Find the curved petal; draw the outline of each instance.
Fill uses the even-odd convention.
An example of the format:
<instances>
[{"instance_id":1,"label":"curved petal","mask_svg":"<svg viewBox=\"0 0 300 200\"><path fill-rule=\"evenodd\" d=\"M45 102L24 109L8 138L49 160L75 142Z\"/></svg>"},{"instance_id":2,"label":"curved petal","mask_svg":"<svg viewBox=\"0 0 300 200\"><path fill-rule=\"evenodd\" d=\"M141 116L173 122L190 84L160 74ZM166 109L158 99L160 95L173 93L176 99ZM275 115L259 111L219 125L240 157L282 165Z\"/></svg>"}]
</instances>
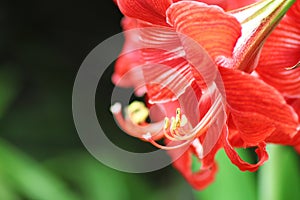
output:
<instances>
[{"instance_id":1,"label":"curved petal","mask_svg":"<svg viewBox=\"0 0 300 200\"><path fill-rule=\"evenodd\" d=\"M183 93L184 93L185 89L195 81L189 65L185 58L185 53L176 32L170 28L165 28L153 26L153 27L140 29L140 40L143 46L142 53L146 65L143 69L143 73L148 91L147 95L152 103L162 103L174 100Z\"/></svg>"},{"instance_id":2,"label":"curved petal","mask_svg":"<svg viewBox=\"0 0 300 200\"><path fill-rule=\"evenodd\" d=\"M298 115L299 123L297 128L298 132L295 136L291 138L286 135L282 134L278 134L274 133L269 136L266 140L266 142L270 142L279 144L295 146L300 145L300 100L299 98L297 99L287 99L287 103L292 107L297 114Z\"/></svg>"},{"instance_id":3,"label":"curved petal","mask_svg":"<svg viewBox=\"0 0 300 200\"><path fill-rule=\"evenodd\" d=\"M256 164L251 164L242 160L236 151L231 145L229 142L227 135L226 137L223 137L223 141L224 149L225 151L232 163L236 165L241 171L245 171L247 170L253 172L257 170L267 159L268 161L268 154L266 150L266 143L262 142L257 145L257 149L255 151L258 157L258 161L259 160Z\"/></svg>"},{"instance_id":4,"label":"curved petal","mask_svg":"<svg viewBox=\"0 0 300 200\"><path fill-rule=\"evenodd\" d=\"M200 2L190 1L183 1L181 2L175 3L170 6L167 11L167 22L176 29L176 31L191 38L199 43L207 51L210 56L214 59L218 56L222 55L227 57L231 57L233 49L237 40L240 35L241 30L240 23L232 16L225 13L220 7L216 6L209 6L206 4Z\"/></svg>"},{"instance_id":5,"label":"curved petal","mask_svg":"<svg viewBox=\"0 0 300 200\"><path fill-rule=\"evenodd\" d=\"M214 181L216 172L217 172L217 167L216 163L212 163L210 167L205 169L200 169L196 172L192 172L192 156L195 155L195 151L192 146L181 156L181 157L173 162L173 166L178 170L191 185L194 188L198 190L204 189L206 187L211 183ZM174 152L169 152L172 158L174 156ZM200 159L199 162L201 162Z\"/></svg>"},{"instance_id":6,"label":"curved petal","mask_svg":"<svg viewBox=\"0 0 300 200\"><path fill-rule=\"evenodd\" d=\"M206 133L202 142L203 154L203 158L201 157L199 158L202 158L202 169L206 169L210 167L214 161L215 160L215 156L218 151L222 146L222 139L224 132L225 130L226 132L226 125L219 120L218 120Z\"/></svg>"},{"instance_id":7,"label":"curved petal","mask_svg":"<svg viewBox=\"0 0 300 200\"><path fill-rule=\"evenodd\" d=\"M170 0L117 0L117 3L119 8L124 15L134 18L138 19L155 24L164 25L166 25L165 18L165 12L166 10L170 5L172 1Z\"/></svg>"},{"instance_id":8,"label":"curved petal","mask_svg":"<svg viewBox=\"0 0 300 200\"><path fill-rule=\"evenodd\" d=\"M250 75L240 71L228 69L220 67L220 72L224 82L224 84L228 109L230 111L232 119L242 138L246 144L254 146L264 141L270 135L283 134L290 138L295 135L299 124L297 115L292 107L288 105L280 93L262 81Z\"/></svg>"},{"instance_id":9,"label":"curved petal","mask_svg":"<svg viewBox=\"0 0 300 200\"><path fill-rule=\"evenodd\" d=\"M124 32L125 42L122 51L120 55L116 61L114 68L114 72L112 76L112 81L115 85L123 87L137 87L143 82L143 78L142 71L138 67L144 64L140 49L141 49L141 45L138 39L139 33L136 29L138 26L138 21L135 19L127 17L124 17L121 22ZM140 92L141 95L144 92Z\"/></svg>"},{"instance_id":10,"label":"curved petal","mask_svg":"<svg viewBox=\"0 0 300 200\"><path fill-rule=\"evenodd\" d=\"M296 1L296 3L292 6L290 10L267 40L263 48L258 66L256 70L262 80L271 85L280 91L284 96L291 97L300 97L300 67L292 70L288 70L285 68L291 67L295 65L299 62L300 58L300 1Z\"/></svg>"},{"instance_id":11,"label":"curved petal","mask_svg":"<svg viewBox=\"0 0 300 200\"><path fill-rule=\"evenodd\" d=\"M192 87L196 96L201 96L201 91L211 85L215 78L217 69L215 64L205 50L194 40L176 32L172 28L152 26L153 27L141 28L140 31L140 40L143 46L142 53L143 58L146 65L143 69L144 78L147 85L149 98L152 103L163 103L177 99L185 92L187 87Z\"/></svg>"}]
</instances>

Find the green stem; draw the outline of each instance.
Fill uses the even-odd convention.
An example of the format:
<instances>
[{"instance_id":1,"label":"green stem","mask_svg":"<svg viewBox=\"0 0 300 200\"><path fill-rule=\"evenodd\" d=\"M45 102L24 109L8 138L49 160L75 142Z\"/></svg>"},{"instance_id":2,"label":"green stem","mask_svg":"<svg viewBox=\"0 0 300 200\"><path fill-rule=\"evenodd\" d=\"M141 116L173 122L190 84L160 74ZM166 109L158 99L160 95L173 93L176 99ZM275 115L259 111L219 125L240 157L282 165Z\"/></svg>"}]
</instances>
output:
<instances>
[{"instance_id":1,"label":"green stem","mask_svg":"<svg viewBox=\"0 0 300 200\"><path fill-rule=\"evenodd\" d=\"M268 148L270 159L260 168L258 181L259 185L258 192L258 199L261 200L271 199L272 200L282 200L284 199L295 200L299 199L300 193L299 189L300 187L300 183L299 159L299 155L296 154L293 148L284 146L274 145L269 145Z\"/></svg>"},{"instance_id":2,"label":"green stem","mask_svg":"<svg viewBox=\"0 0 300 200\"><path fill-rule=\"evenodd\" d=\"M261 168L259 172L259 186L258 190L259 200L267 200L265 199L279 200L279 196L281 196L277 194L277 191L279 191L279 176L277 176L277 174L280 169L280 160L279 156L280 152L280 146L273 145L269 145L268 148L269 156L270 156L268 161Z\"/></svg>"}]
</instances>

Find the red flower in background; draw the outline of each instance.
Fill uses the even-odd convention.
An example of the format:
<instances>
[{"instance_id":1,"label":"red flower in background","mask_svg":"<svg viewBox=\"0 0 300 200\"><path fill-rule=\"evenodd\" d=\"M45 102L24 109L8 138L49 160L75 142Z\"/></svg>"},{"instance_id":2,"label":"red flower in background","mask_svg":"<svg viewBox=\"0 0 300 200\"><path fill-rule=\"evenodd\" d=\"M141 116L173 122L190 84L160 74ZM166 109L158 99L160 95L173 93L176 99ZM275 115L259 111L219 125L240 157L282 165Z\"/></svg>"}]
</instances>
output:
<instances>
[{"instance_id":1,"label":"red flower in background","mask_svg":"<svg viewBox=\"0 0 300 200\"><path fill-rule=\"evenodd\" d=\"M150 142L160 148L169 150L170 154L175 160L173 164L196 189L202 189L212 182L217 168L214 159L216 152L223 146L230 160L242 170L255 171L268 157L265 147L267 142L291 145L296 145L295 140L299 126L297 111L299 112L298 100L289 100L289 105L280 92L287 91L281 87L275 89L271 79L268 83L264 69L269 73L267 58L281 43L268 47L268 42L263 49L262 56L258 64L258 56L264 40L278 22L285 12L281 10L289 5L291 1L263 1L255 6L226 13L219 6L212 6L196 1L186 1L172 2L168 0L118 0L117 4L125 16L123 26L125 30L140 28L136 31L125 32L125 40L124 52L134 51L122 55L117 62L113 81L120 86L134 86L140 95L146 91L149 101L148 107L153 108L151 113L147 108L136 103L129 106L127 115L123 118L120 109L112 108L119 125L129 134ZM257 147L257 153L259 160L257 164L249 164L240 159L233 147ZM226 10L238 8L254 1L226 1L215 1ZM198 172L191 172L191 158L194 153L202 164ZM286 27L286 18L299 16L298 1L280 26ZM298 47L290 64L295 65L299 60ZM289 89L300 82L299 77L286 84ZM149 113L152 120L156 118L158 122L149 124L144 121ZM167 145L163 146L154 141L164 137ZM264 81L260 80L257 76L250 74L258 65L257 72ZM278 66L279 72L275 75L285 74L282 69L290 66ZM175 159L182 150L186 150L179 159ZM165 121L161 120L163 115L167 117ZM162 109L164 113L158 112L158 108ZM292 70L287 73L292 77ZM209 4L214 1L204 1ZM292 91L298 95L299 91Z\"/></svg>"}]
</instances>

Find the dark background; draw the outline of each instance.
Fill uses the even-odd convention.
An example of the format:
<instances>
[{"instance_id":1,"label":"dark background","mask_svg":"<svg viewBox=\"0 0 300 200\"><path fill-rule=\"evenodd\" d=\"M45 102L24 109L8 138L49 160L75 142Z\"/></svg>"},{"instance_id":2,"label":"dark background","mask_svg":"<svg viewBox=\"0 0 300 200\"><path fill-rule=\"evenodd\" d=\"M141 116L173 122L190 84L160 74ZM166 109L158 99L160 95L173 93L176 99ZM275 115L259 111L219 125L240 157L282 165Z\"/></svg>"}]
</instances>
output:
<instances>
[{"instance_id":1,"label":"dark background","mask_svg":"<svg viewBox=\"0 0 300 200\"><path fill-rule=\"evenodd\" d=\"M113 170L100 163L89 154L80 141L73 123L72 112L72 89L76 74L83 60L93 48L107 38L121 32L120 22L122 15L111 0L85 1L29 0L27 1L1 1L0 6L0 127L0 199L99 199L163 199L167 197L177 199L186 192L179 192L187 188L178 173L170 167L155 172L143 174L129 174ZM110 79L113 69L113 62L99 83L99 92L96 101L105 103L97 104L99 122L112 134L107 136L115 143L124 148L134 151L147 151L153 148L147 144L124 134L117 128L109 111L109 99L102 99L109 96L113 86Z\"/></svg>"}]
</instances>

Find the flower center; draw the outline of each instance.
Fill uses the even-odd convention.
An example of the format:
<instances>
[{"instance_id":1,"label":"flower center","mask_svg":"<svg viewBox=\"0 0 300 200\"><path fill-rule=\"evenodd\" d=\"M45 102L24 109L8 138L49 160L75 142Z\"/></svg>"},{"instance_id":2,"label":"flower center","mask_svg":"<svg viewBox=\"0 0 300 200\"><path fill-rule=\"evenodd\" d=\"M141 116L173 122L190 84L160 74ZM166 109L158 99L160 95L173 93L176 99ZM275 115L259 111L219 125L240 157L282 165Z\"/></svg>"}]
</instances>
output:
<instances>
[{"instance_id":1,"label":"flower center","mask_svg":"<svg viewBox=\"0 0 300 200\"><path fill-rule=\"evenodd\" d=\"M181 127L185 126L187 123L188 122L186 117L185 115L181 115L181 110L182 109L178 108L176 110L176 116L171 118L171 122L170 124L170 120L167 116L165 119L164 132L165 137L173 141L180 140L182 139L179 137L183 136L179 131L178 129Z\"/></svg>"},{"instance_id":2,"label":"flower center","mask_svg":"<svg viewBox=\"0 0 300 200\"><path fill-rule=\"evenodd\" d=\"M143 102L133 101L125 110L125 115L123 117L121 105L120 103L116 103L110 108L113 114L115 119L118 123L120 128L128 134L149 142L153 145L161 149L170 150L180 148L184 146L192 144L195 139L204 134L207 133L208 129L212 127L215 132L220 132L226 120L226 115L221 95L218 91L216 94L211 96L212 104L208 110L195 126L192 126L187 117L182 112L181 108L177 108L174 116L170 118L166 117L161 121L149 123L145 121L148 117L150 112ZM156 141L162 138L167 139L167 145L162 145L156 142ZM184 112L193 112L191 110Z\"/></svg>"}]
</instances>

